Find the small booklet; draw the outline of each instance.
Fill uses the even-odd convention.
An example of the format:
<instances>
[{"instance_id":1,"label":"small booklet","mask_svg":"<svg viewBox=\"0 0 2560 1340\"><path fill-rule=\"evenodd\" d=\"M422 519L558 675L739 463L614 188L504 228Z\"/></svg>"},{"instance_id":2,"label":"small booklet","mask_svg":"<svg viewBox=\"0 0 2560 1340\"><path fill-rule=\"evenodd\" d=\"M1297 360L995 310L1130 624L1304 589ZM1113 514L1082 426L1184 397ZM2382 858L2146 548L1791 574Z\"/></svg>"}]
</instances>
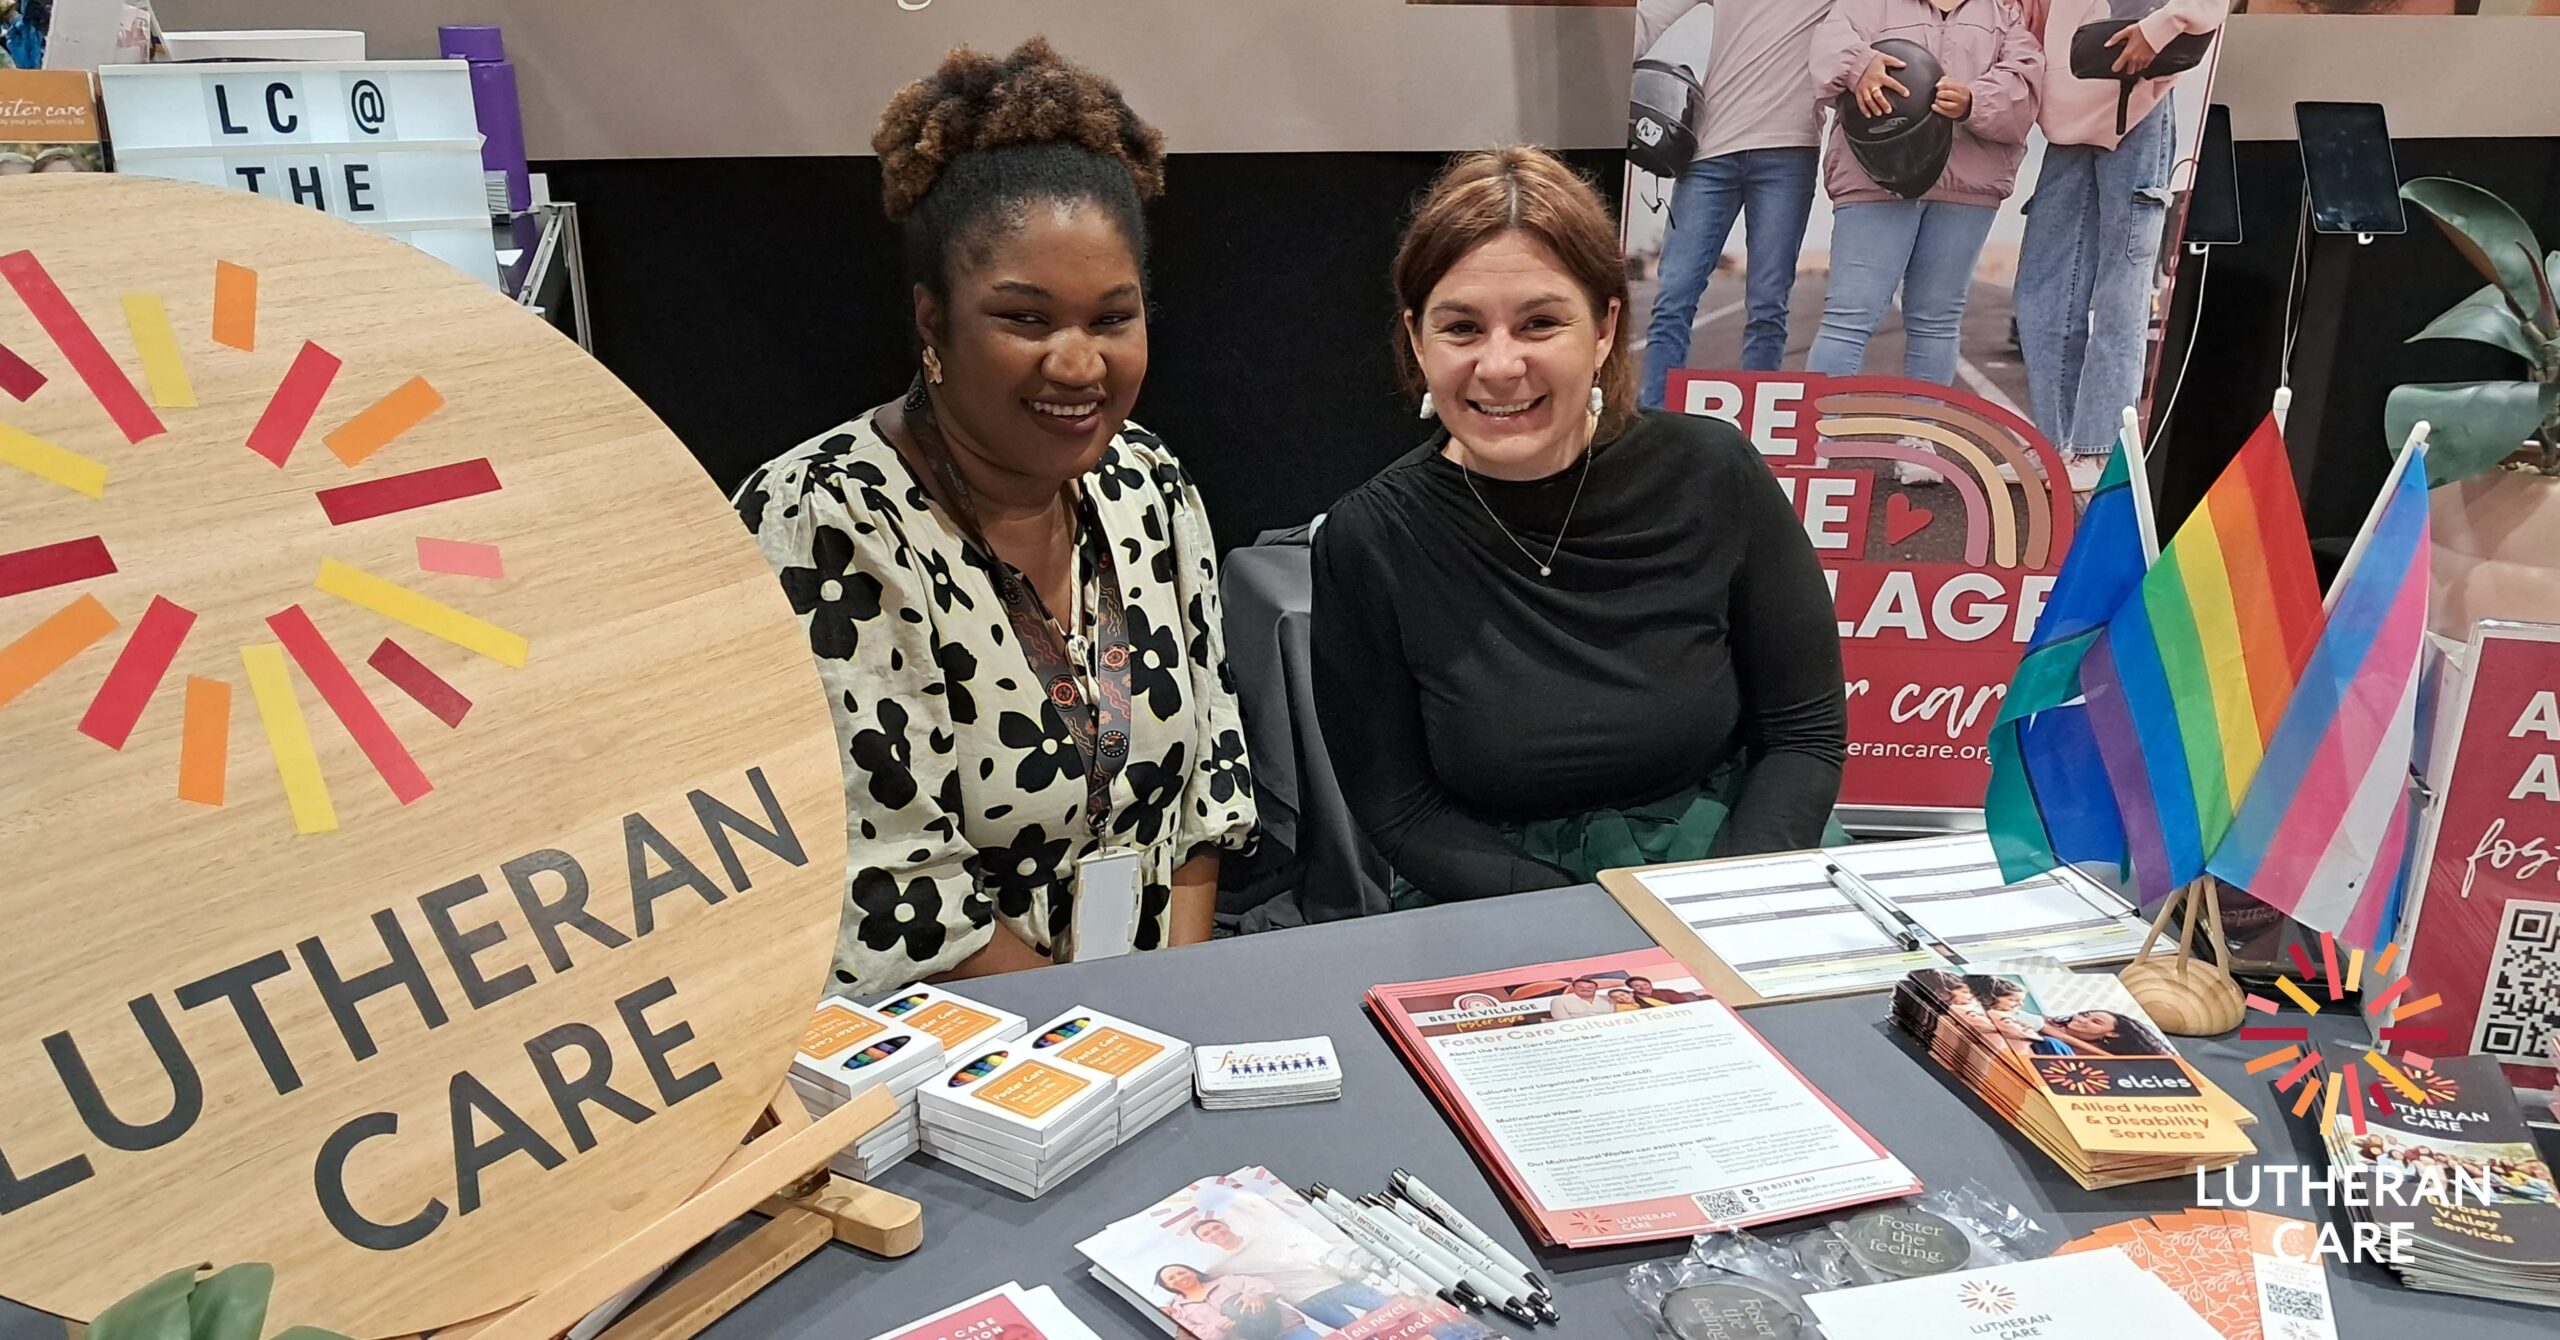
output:
<instances>
[{"instance_id":1,"label":"small booklet","mask_svg":"<svg viewBox=\"0 0 2560 1340\"><path fill-rule=\"evenodd\" d=\"M1059 1015L1026 1034L1034 1055L1051 1055L1113 1078L1119 1139L1125 1141L1190 1101L1191 1046L1181 1040L1091 1008L1077 1007Z\"/></svg>"},{"instance_id":2,"label":"small booklet","mask_svg":"<svg viewBox=\"0 0 2560 1340\"><path fill-rule=\"evenodd\" d=\"M1649 950L1439 980L1378 986L1368 993L1369 1007L1497 1183L1546 1241L1572 1247L1688 1237L1912 1194L1922 1187L1910 1170L1803 1077L1732 1009L1713 997L1667 951Z\"/></svg>"},{"instance_id":3,"label":"small booklet","mask_svg":"<svg viewBox=\"0 0 2560 1340\"><path fill-rule=\"evenodd\" d=\"M2324 1135L2334 1168L2359 1172L2376 1191L2349 1212L2402 1236L2409 1244L2409 1262L2392 1267L2410 1288L2560 1307L2560 1185L2536 1146L2520 1105L2495 1055L2440 1058L2431 1069L2410 1069L2400 1076L2426 1096L2414 1102L2368 1070L2355 1076L2366 1097L2360 1125L2351 1105L2330 1117ZM2325 1052L2329 1071L2342 1077L2355 1069L2364 1047Z\"/></svg>"},{"instance_id":4,"label":"small booklet","mask_svg":"<svg viewBox=\"0 0 2560 1340\"><path fill-rule=\"evenodd\" d=\"M1971 972L1926 968L1907 977L1892 997L1891 1020L2013 1127L2017 1128L2086 1189L2190 1175L2196 1169L2220 1168L2256 1151L2242 1127L2251 1118L2246 1108L2192 1068L2114 978L2052 970L2032 963L1980 965Z\"/></svg>"},{"instance_id":5,"label":"small booklet","mask_svg":"<svg viewBox=\"0 0 2560 1340\"><path fill-rule=\"evenodd\" d=\"M898 1329L880 1334L873 1340L1100 1340L1099 1336L1081 1322L1047 1285L1025 1291L1018 1283L1010 1283Z\"/></svg>"},{"instance_id":6,"label":"small booklet","mask_svg":"<svg viewBox=\"0 0 2560 1340\"><path fill-rule=\"evenodd\" d=\"M1116 1222L1078 1245L1095 1279L1137 1307L1170 1334L1204 1340L1331 1335L1421 1340L1499 1340L1499 1335L1442 1299L1420 1291L1390 1265L1352 1240L1264 1168L1250 1167L1191 1184L1137 1215Z\"/></svg>"}]
</instances>

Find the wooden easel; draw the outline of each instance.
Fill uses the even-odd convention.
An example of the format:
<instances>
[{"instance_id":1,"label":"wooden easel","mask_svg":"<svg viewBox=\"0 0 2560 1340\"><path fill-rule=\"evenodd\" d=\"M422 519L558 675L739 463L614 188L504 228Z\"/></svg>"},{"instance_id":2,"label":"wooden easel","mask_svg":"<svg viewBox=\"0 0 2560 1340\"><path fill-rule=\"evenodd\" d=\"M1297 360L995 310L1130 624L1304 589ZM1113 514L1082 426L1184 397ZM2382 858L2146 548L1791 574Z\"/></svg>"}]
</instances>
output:
<instances>
[{"instance_id":1,"label":"wooden easel","mask_svg":"<svg viewBox=\"0 0 2560 1340\"><path fill-rule=\"evenodd\" d=\"M602 1332L597 1340L687 1340L832 1239L881 1256L911 1254L922 1241L921 1209L917 1202L830 1174L825 1163L896 1113L896 1101L877 1086L821 1119L811 1120L796 1092L786 1085L769 1105L759 1130L689 1200L567 1277L513 1308L481 1320L434 1333L434 1340L553 1340L652 1270L661 1268L752 1209L771 1216L767 1223Z\"/></svg>"},{"instance_id":2,"label":"wooden easel","mask_svg":"<svg viewBox=\"0 0 2560 1340\"><path fill-rule=\"evenodd\" d=\"M2219 908L2219 882L2209 875L2186 885L2164 900L2136 957L2118 974L2121 981L2160 1027L2179 1036L2213 1036L2237 1027L2245 1012L2244 994L2229 972ZM2198 959L2194 949L2199 926L2209 927L2216 950L2211 963ZM2173 916L2182 924L2174 954L2154 955Z\"/></svg>"},{"instance_id":3,"label":"wooden easel","mask_svg":"<svg viewBox=\"0 0 2560 1340\"><path fill-rule=\"evenodd\" d=\"M922 1242L921 1207L914 1201L829 1173L826 1162L896 1113L895 1099L877 1086L821 1119L811 1120L796 1092L784 1085L750 1137L692 1197L572 1274L514 1307L475 1321L427 1333L413 1340L554 1340L651 1272L662 1268L751 1210L767 1214L770 1221L602 1331L596 1340L688 1340L832 1239L881 1257L911 1254ZM69 1340L81 1340L86 1327L72 1322Z\"/></svg>"}]
</instances>

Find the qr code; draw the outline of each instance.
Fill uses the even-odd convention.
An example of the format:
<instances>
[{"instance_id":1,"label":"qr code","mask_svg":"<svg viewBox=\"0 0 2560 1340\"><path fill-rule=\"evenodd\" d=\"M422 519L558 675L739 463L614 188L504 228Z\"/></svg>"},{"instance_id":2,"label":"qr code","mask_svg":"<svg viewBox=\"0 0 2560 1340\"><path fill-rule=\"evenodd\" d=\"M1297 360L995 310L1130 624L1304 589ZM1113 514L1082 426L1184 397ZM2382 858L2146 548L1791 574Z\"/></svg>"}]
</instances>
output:
<instances>
[{"instance_id":1,"label":"qr code","mask_svg":"<svg viewBox=\"0 0 2560 1340\"><path fill-rule=\"evenodd\" d=\"M1694 1200L1701 1212L1717 1223L1729 1224L1750 1216L1756 1208L1737 1193L1729 1190L1720 1190L1693 1195Z\"/></svg>"},{"instance_id":2,"label":"qr code","mask_svg":"<svg viewBox=\"0 0 2560 1340\"><path fill-rule=\"evenodd\" d=\"M2550 1066L2553 1035L2560 1030L2560 903L2514 900L2507 903L2497 937L2492 947L2472 1050L2516 1064Z\"/></svg>"},{"instance_id":3,"label":"qr code","mask_svg":"<svg viewBox=\"0 0 2560 1340\"><path fill-rule=\"evenodd\" d=\"M2269 1282L2266 1286L2266 1307L2276 1316L2307 1321L2321 1321L2327 1317L2327 1301L2320 1293Z\"/></svg>"}]
</instances>

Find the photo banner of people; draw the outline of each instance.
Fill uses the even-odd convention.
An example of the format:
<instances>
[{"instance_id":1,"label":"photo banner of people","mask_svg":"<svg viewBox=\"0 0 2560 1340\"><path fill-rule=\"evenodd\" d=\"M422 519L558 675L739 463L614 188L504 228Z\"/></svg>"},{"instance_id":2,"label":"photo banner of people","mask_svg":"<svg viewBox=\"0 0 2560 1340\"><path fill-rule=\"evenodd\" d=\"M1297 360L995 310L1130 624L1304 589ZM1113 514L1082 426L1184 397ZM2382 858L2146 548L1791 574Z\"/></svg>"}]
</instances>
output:
<instances>
[{"instance_id":1,"label":"photo banner of people","mask_svg":"<svg viewBox=\"0 0 2560 1340\"><path fill-rule=\"evenodd\" d=\"M2144 413L2154 385L2182 215L2230 0L1637 0L1624 228L1646 405L1737 419L1789 485L1833 581L1850 691L1850 750L1843 805L1934 810L1976 804L1988 780L1987 737L2084 498L2101 481L2128 406Z\"/></svg>"}]
</instances>

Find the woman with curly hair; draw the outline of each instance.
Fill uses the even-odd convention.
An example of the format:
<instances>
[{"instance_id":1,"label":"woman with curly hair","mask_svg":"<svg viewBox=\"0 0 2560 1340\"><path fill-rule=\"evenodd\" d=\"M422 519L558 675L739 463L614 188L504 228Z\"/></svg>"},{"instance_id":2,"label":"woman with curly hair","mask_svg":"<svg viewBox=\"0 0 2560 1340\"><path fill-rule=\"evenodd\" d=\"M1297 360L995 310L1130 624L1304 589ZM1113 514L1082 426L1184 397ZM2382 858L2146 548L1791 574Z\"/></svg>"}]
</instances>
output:
<instances>
[{"instance_id":1,"label":"woman with curly hair","mask_svg":"<svg viewBox=\"0 0 2560 1340\"><path fill-rule=\"evenodd\" d=\"M876 137L889 216L903 225L919 371L908 393L772 460L744 483L735 501L804 622L839 732L847 791L848 888L834 967L839 989L875 993L937 974L974 975L1208 938L1220 850L1245 844L1256 818L1236 708L1224 661L1214 550L1199 500L1167 446L1127 419L1148 367L1144 202L1163 188L1163 145L1110 84L1035 39L1001 58L962 48L891 101Z\"/></svg>"}]
</instances>

